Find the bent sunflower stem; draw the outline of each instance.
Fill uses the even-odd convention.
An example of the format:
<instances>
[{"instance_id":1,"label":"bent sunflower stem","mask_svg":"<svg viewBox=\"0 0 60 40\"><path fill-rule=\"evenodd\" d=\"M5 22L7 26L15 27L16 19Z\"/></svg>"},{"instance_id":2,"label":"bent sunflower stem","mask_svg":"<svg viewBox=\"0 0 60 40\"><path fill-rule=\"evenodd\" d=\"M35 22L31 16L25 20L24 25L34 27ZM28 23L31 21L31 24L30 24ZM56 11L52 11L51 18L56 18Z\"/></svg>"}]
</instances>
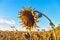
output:
<instances>
[{"instance_id":1,"label":"bent sunflower stem","mask_svg":"<svg viewBox=\"0 0 60 40\"><path fill-rule=\"evenodd\" d=\"M42 14L38 16L41 17L42 17L42 15L47 18L50 23L50 25L52 29L53 35L55 39L56 40L57 40L57 38L54 28L55 26L51 20L44 14L38 11L34 11L36 12Z\"/></svg>"}]
</instances>

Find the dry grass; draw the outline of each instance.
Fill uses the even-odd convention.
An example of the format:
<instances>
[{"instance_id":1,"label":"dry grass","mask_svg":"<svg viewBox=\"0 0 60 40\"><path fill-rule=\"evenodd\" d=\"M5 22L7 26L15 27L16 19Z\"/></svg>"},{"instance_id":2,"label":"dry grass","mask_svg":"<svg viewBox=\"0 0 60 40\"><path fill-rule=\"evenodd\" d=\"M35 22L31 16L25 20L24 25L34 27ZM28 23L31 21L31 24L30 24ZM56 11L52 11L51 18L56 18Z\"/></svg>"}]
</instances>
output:
<instances>
[{"instance_id":1,"label":"dry grass","mask_svg":"<svg viewBox=\"0 0 60 40\"><path fill-rule=\"evenodd\" d=\"M50 31L46 31L38 32L40 31L34 32L30 32L30 33L23 31L0 31L0 40L55 40L53 35L52 30ZM56 37L57 35L57 40L60 40L60 27L58 27L55 29Z\"/></svg>"}]
</instances>

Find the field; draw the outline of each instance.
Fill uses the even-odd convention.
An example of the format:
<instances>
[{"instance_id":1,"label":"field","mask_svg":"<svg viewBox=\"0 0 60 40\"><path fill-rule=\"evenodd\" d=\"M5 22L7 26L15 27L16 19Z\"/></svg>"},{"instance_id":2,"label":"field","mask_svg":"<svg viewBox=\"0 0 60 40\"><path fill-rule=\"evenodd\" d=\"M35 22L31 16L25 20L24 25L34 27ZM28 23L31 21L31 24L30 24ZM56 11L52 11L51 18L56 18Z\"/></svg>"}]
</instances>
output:
<instances>
[{"instance_id":1,"label":"field","mask_svg":"<svg viewBox=\"0 0 60 40\"><path fill-rule=\"evenodd\" d=\"M43 30L45 31L35 31L31 32L23 31L1 31L0 29L0 40L55 40L53 34L52 30L47 31ZM60 40L60 26L58 26L54 29L55 31L55 32L57 40Z\"/></svg>"}]
</instances>

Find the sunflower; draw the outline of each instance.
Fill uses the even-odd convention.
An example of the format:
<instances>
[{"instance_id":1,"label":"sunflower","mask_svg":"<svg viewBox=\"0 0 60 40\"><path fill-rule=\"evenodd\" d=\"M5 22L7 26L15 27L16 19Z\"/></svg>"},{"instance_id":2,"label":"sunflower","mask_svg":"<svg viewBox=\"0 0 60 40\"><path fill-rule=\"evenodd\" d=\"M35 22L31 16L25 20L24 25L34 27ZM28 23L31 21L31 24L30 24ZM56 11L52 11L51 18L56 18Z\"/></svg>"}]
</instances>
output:
<instances>
[{"instance_id":1,"label":"sunflower","mask_svg":"<svg viewBox=\"0 0 60 40\"><path fill-rule=\"evenodd\" d=\"M31 29L35 27L36 27L37 17L34 12L36 10L28 8L24 8L24 9L20 11L19 16L19 17L25 28L30 30Z\"/></svg>"}]
</instances>

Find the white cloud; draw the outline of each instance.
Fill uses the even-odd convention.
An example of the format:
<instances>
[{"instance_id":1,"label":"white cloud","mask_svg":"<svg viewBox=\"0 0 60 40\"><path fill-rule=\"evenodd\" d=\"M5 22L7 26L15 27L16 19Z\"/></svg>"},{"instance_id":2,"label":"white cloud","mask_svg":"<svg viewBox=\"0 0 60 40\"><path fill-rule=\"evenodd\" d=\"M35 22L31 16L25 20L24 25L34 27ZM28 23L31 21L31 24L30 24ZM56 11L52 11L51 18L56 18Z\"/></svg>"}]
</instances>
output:
<instances>
[{"instance_id":1,"label":"white cloud","mask_svg":"<svg viewBox=\"0 0 60 40\"><path fill-rule=\"evenodd\" d=\"M24 28L20 27L22 25L17 25L16 21L14 20L7 19L3 18L0 18L0 30L4 30L2 31L9 30L9 31L14 30L10 27L13 26L15 26L15 29L19 30L23 31L21 30L26 30Z\"/></svg>"},{"instance_id":2,"label":"white cloud","mask_svg":"<svg viewBox=\"0 0 60 40\"><path fill-rule=\"evenodd\" d=\"M9 31L13 30L11 28L12 24L14 27L16 25L16 21L15 20L11 20L3 18L0 18L0 30L11 30Z\"/></svg>"},{"instance_id":3,"label":"white cloud","mask_svg":"<svg viewBox=\"0 0 60 40\"><path fill-rule=\"evenodd\" d=\"M5 18L0 18L0 24L4 24L15 25L16 23L17 22L13 20L3 19Z\"/></svg>"},{"instance_id":4,"label":"white cloud","mask_svg":"<svg viewBox=\"0 0 60 40\"><path fill-rule=\"evenodd\" d=\"M0 30L4 30L3 31L7 30L11 31L12 29L7 25L0 25Z\"/></svg>"}]
</instances>

